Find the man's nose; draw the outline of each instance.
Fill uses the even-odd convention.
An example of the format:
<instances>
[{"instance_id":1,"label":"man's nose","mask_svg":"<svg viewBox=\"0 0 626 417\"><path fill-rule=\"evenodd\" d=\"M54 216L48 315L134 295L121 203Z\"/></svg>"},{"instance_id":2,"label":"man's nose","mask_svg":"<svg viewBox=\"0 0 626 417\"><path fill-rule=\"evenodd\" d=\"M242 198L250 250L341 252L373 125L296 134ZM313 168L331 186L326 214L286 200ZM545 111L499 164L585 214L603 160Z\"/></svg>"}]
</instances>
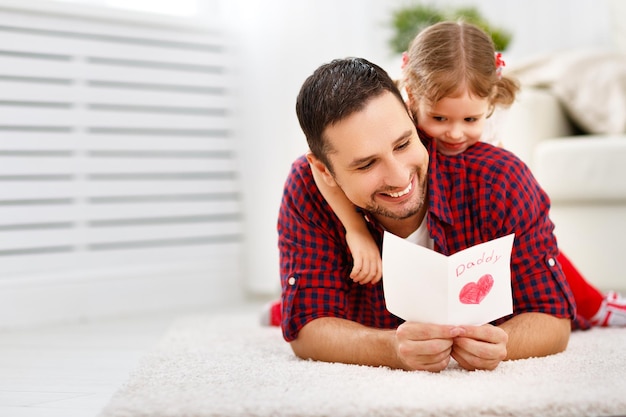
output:
<instances>
[{"instance_id":1,"label":"man's nose","mask_svg":"<svg viewBox=\"0 0 626 417\"><path fill-rule=\"evenodd\" d=\"M385 181L388 186L397 187L406 187L409 176L408 171L400 160L394 159L388 164L387 169Z\"/></svg>"}]
</instances>

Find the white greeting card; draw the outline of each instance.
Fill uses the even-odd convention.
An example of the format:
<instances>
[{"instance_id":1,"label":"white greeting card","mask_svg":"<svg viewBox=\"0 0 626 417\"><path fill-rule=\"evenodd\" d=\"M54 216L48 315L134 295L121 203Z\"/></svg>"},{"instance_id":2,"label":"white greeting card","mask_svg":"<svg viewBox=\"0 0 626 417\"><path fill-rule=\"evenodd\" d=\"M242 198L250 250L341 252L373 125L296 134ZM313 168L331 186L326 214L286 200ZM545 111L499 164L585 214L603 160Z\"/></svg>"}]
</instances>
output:
<instances>
[{"instance_id":1,"label":"white greeting card","mask_svg":"<svg viewBox=\"0 0 626 417\"><path fill-rule=\"evenodd\" d=\"M510 263L514 234L509 235L476 245L451 255L447 256L407 241L385 231L382 251L383 285L387 309L395 315L407 321L460 325L481 325L512 313L512 299Z\"/></svg>"}]
</instances>

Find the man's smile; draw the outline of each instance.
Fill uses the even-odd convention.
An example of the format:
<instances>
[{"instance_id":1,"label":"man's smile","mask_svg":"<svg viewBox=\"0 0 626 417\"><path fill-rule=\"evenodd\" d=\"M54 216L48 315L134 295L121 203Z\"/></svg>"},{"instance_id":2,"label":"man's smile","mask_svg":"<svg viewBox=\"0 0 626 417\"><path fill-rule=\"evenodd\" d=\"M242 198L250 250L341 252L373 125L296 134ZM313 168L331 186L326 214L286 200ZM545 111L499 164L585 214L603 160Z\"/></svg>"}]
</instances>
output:
<instances>
[{"instance_id":1,"label":"man's smile","mask_svg":"<svg viewBox=\"0 0 626 417\"><path fill-rule=\"evenodd\" d=\"M396 198L402 197L410 192L413 186L413 181L411 181L405 189L401 191L393 193L383 193L391 197Z\"/></svg>"}]
</instances>

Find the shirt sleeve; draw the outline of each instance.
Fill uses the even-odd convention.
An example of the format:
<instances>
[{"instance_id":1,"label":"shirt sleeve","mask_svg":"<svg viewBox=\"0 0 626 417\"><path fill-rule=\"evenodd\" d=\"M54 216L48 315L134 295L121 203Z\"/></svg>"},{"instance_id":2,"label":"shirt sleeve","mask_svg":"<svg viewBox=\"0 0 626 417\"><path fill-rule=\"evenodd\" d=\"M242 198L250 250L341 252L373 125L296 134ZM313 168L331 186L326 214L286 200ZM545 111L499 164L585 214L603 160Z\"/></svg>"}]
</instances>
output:
<instances>
[{"instance_id":1,"label":"shirt sleeve","mask_svg":"<svg viewBox=\"0 0 626 417\"><path fill-rule=\"evenodd\" d=\"M347 317L346 307L347 301L346 296L352 281L348 280L350 266L352 262L345 241L345 233L343 227L323 198L315 185L306 160L299 159L294 164L286 182L279 213L277 225L282 293L282 327L285 340L293 341L302 327L313 319L321 317Z\"/></svg>"},{"instance_id":2,"label":"shirt sleeve","mask_svg":"<svg viewBox=\"0 0 626 417\"><path fill-rule=\"evenodd\" d=\"M491 228L490 235L499 236L514 232L515 238L511 261L511 275L514 303L514 315L526 312L539 312L549 314L557 317L575 319L575 302L565 276L557 260L559 251L554 231L554 225L549 217L550 201L546 193L539 185L526 165L514 157L507 157L507 151L500 151L504 156L502 169L491 171L497 173L490 182L490 196L486 201L489 206L486 211L488 218L487 227Z\"/></svg>"}]
</instances>

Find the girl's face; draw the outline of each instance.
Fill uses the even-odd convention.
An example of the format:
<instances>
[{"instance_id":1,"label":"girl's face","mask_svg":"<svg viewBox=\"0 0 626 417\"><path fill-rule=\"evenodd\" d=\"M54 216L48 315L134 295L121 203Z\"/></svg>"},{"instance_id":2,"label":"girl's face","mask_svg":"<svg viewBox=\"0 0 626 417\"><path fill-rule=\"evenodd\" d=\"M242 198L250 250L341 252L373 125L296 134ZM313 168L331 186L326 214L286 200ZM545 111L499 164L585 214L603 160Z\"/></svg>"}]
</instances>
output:
<instances>
[{"instance_id":1,"label":"girl's face","mask_svg":"<svg viewBox=\"0 0 626 417\"><path fill-rule=\"evenodd\" d=\"M422 101L417 102L417 121L420 129L437 141L437 150L446 155L456 155L462 152L479 141L482 134L484 125L489 109L489 99L471 96L466 90L462 95L455 97L446 97L431 106Z\"/></svg>"}]
</instances>

